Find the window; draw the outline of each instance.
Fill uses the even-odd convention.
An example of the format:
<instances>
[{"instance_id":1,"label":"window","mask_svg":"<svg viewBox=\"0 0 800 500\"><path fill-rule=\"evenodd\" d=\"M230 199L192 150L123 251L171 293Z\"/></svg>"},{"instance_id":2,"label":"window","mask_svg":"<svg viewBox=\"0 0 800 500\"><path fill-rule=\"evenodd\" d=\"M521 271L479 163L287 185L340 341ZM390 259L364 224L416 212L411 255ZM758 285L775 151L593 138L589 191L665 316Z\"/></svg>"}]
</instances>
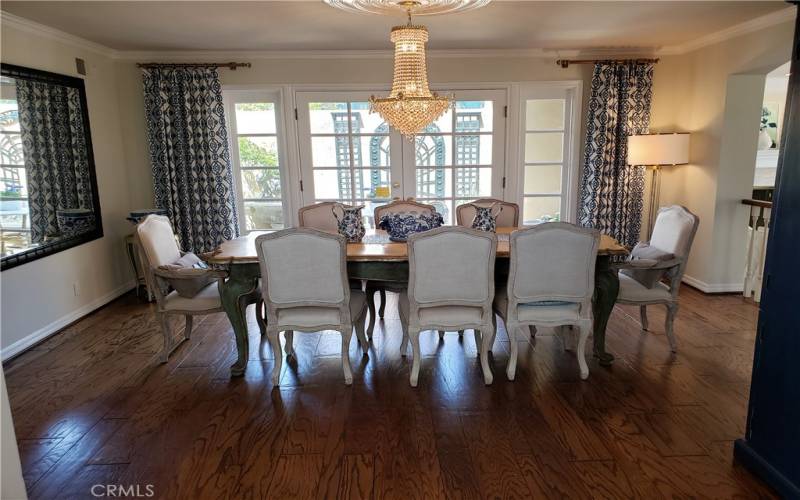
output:
<instances>
[{"instance_id":1,"label":"window","mask_svg":"<svg viewBox=\"0 0 800 500\"><path fill-rule=\"evenodd\" d=\"M237 194L240 228L244 233L255 230L279 230L289 225L286 214L289 214L285 195L285 168L281 153L281 139L279 94L264 92L259 93L228 91L226 95L229 124L232 142L231 153L235 176L239 190Z\"/></svg>"},{"instance_id":2,"label":"window","mask_svg":"<svg viewBox=\"0 0 800 500\"><path fill-rule=\"evenodd\" d=\"M522 161L522 224L531 225L549 221L572 220L572 213L574 182L577 177L577 167L572 145L572 140L575 134L572 130L572 117L575 89L549 89L532 87L528 92L522 91L522 130L521 139Z\"/></svg>"},{"instance_id":3,"label":"window","mask_svg":"<svg viewBox=\"0 0 800 500\"><path fill-rule=\"evenodd\" d=\"M2 94L0 98L0 242L2 249L0 256L6 256L29 249L31 245L31 237L28 204L27 178L25 168L14 79L3 77L0 83Z\"/></svg>"}]
</instances>

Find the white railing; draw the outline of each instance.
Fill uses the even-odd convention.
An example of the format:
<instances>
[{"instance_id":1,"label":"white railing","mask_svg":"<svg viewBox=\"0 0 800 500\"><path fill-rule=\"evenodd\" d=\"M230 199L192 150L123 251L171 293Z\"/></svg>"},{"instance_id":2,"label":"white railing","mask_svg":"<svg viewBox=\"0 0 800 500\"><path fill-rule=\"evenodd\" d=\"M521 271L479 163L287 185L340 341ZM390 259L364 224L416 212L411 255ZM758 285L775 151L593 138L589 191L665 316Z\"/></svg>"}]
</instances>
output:
<instances>
[{"instance_id":1,"label":"white railing","mask_svg":"<svg viewBox=\"0 0 800 500\"><path fill-rule=\"evenodd\" d=\"M752 296L756 302L760 302L767 243L772 203L767 201L746 199L741 202L749 207L747 257L745 266L743 294L746 298Z\"/></svg>"}]
</instances>

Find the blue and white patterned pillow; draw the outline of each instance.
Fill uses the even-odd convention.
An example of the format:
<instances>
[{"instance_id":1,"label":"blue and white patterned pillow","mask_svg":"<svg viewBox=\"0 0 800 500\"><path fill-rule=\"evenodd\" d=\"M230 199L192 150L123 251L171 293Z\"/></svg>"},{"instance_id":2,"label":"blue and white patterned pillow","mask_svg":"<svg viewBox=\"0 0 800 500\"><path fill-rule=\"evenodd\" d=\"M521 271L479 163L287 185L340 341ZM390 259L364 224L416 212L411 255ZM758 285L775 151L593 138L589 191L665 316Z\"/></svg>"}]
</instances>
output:
<instances>
[{"instance_id":1,"label":"blue and white patterned pillow","mask_svg":"<svg viewBox=\"0 0 800 500\"><path fill-rule=\"evenodd\" d=\"M430 230L439 227L443 225L443 216L437 212L431 214L405 213L392 213L382 216L379 222L378 227L387 231L391 241L405 241L410 234Z\"/></svg>"}]
</instances>

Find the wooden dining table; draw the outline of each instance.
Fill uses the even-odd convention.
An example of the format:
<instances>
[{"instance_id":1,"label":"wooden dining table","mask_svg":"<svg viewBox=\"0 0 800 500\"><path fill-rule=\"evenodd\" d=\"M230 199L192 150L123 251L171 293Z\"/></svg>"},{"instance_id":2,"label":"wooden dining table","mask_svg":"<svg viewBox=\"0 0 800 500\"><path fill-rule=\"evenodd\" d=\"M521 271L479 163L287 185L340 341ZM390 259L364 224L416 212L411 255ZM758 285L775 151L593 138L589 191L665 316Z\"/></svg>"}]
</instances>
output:
<instances>
[{"instance_id":1,"label":"wooden dining table","mask_svg":"<svg viewBox=\"0 0 800 500\"><path fill-rule=\"evenodd\" d=\"M231 367L231 376L242 376L246 371L249 354L249 344L245 311L247 304L245 298L259 286L260 271L255 244L256 237L264 232L252 232L247 235L224 242L212 252L202 255L208 263L227 268L229 276L222 286L221 297L222 305L233 327L238 353L237 360ZM369 229L361 242L347 244L347 268L349 279L356 280L408 283L408 255L406 242L391 242L384 230ZM627 249L609 235L601 235L595 271L595 293L593 299L594 329L593 344L594 354L602 365L610 365L615 358L605 350L605 330L619 291L619 281L616 271L612 266L613 257L627 254ZM498 227L496 231L498 240L496 258L496 283L506 282L509 266L509 236L517 227Z\"/></svg>"}]
</instances>

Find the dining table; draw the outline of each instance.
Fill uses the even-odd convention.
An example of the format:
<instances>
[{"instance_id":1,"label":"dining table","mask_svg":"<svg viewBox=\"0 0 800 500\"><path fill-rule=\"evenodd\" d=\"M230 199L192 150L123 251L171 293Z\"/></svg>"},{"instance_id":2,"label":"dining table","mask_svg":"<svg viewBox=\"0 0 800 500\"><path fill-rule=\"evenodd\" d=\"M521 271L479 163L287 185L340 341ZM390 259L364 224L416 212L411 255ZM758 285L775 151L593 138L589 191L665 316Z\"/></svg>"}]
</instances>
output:
<instances>
[{"instance_id":1,"label":"dining table","mask_svg":"<svg viewBox=\"0 0 800 500\"><path fill-rule=\"evenodd\" d=\"M203 255L203 259L210 264L227 269L229 275L220 288L222 306L231 323L235 335L237 350L237 360L231 367L231 376L243 376L246 370L249 356L249 345L246 316L247 296L259 286L260 270L255 243L256 238L265 232L254 231L246 235L226 241L213 251ZM348 277L353 280L407 283L409 274L407 243L390 240L386 232L379 229L368 229L361 241L347 244L347 267ZM619 291L619 281L616 269L612 266L615 257L627 255L627 249L612 237L602 234L600 239L595 269L595 290L593 298L593 351L600 364L609 366L615 358L605 350L605 331ZM524 228L514 227L496 227L497 243L495 270L495 283L505 283L509 268L509 237L512 232Z\"/></svg>"}]
</instances>

